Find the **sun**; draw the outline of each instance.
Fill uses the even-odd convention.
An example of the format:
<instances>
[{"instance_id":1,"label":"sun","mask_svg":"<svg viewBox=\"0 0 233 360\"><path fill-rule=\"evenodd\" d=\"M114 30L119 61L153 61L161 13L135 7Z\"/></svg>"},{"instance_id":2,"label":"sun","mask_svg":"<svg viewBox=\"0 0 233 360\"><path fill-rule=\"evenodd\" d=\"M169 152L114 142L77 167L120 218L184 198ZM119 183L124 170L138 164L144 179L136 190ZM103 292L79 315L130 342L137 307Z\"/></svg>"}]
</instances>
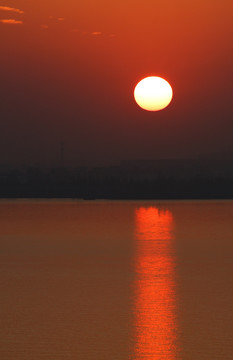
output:
<instances>
[{"instance_id":1,"label":"sun","mask_svg":"<svg viewBox=\"0 0 233 360\"><path fill-rule=\"evenodd\" d=\"M136 85L134 92L134 97L137 104L143 109L149 111L158 111L163 109L167 107L171 101L173 96L173 91L171 85L164 79L160 77L155 76L151 76L143 79Z\"/></svg>"}]
</instances>

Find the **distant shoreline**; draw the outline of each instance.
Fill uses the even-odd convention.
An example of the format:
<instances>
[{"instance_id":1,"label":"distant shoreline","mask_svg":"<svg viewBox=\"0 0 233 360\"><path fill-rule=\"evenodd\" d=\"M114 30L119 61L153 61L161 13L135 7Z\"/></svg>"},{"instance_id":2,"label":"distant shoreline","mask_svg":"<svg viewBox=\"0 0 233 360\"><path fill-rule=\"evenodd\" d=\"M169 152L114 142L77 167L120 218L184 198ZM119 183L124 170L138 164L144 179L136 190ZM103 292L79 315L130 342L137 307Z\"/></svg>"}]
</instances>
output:
<instances>
[{"instance_id":1,"label":"distant shoreline","mask_svg":"<svg viewBox=\"0 0 233 360\"><path fill-rule=\"evenodd\" d=\"M201 199L199 200L217 199L233 199L233 160L196 160L176 160L136 161L122 162L119 166L90 168L83 167L75 168L68 168L64 167L44 169L37 167L31 167L19 169L3 168L0 172L0 199L13 198L20 199L24 198L47 199L71 199L96 200L100 199L107 200L190 200Z\"/></svg>"},{"instance_id":2,"label":"distant shoreline","mask_svg":"<svg viewBox=\"0 0 233 360\"><path fill-rule=\"evenodd\" d=\"M134 182L117 182L113 183L107 182L99 184L98 183L86 184L28 184L6 184L0 186L0 199L9 199L13 198L18 199L26 198L31 199L39 199L43 198L48 199L70 199L93 200L103 199L104 200L189 200L193 200L198 199L202 200L215 199L233 199L233 181L220 179L210 180L200 180L194 179L182 181L176 181L172 180L161 180L153 182L142 182L138 183Z\"/></svg>"},{"instance_id":3,"label":"distant shoreline","mask_svg":"<svg viewBox=\"0 0 233 360\"><path fill-rule=\"evenodd\" d=\"M218 195L210 196L169 196L171 197L166 196L148 197L150 196L144 197L140 196L136 197L126 197L128 196L122 197L116 197L112 196L104 197L80 197L60 195L53 196L43 195L39 196L33 195L29 196L25 194L19 196L9 195L4 196L0 196L0 200L46 200L44 201L51 200L66 200L89 201L180 201L185 200L189 201L200 200L233 200L233 196L222 196Z\"/></svg>"}]
</instances>

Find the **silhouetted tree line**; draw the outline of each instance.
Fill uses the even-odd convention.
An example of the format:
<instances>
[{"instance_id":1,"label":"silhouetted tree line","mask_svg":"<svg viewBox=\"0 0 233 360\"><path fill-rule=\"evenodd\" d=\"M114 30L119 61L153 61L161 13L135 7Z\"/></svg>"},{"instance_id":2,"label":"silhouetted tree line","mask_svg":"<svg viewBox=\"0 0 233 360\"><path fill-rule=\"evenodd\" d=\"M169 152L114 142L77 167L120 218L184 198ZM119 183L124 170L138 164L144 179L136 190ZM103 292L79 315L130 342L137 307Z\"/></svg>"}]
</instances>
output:
<instances>
[{"instance_id":1,"label":"silhouetted tree line","mask_svg":"<svg viewBox=\"0 0 233 360\"><path fill-rule=\"evenodd\" d=\"M26 169L13 169L6 171L0 171L0 198L60 198L101 199L210 199L214 198L233 199L233 174L231 164L230 166L218 168L213 166L208 170L201 168L199 163L193 167L188 163L187 173L184 172L184 167L180 166L175 167L173 162L171 167L164 168L151 164L147 167L140 163L133 166L126 164L116 167L95 168L91 169L83 167L81 168L57 168L45 170L35 167L29 167Z\"/></svg>"}]
</instances>

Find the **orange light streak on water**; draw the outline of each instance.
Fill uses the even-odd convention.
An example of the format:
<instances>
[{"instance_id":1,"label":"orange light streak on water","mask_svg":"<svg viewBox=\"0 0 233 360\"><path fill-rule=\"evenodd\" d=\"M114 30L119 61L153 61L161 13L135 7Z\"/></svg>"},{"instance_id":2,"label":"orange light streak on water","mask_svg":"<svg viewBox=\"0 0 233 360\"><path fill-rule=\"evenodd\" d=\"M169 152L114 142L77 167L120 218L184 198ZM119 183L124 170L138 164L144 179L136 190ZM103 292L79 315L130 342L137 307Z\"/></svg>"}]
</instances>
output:
<instances>
[{"instance_id":1,"label":"orange light streak on water","mask_svg":"<svg viewBox=\"0 0 233 360\"><path fill-rule=\"evenodd\" d=\"M155 207L141 208L135 210L136 231L135 235L136 239L136 263L135 300L134 305L135 327L135 345L133 358L137 360L160 360L164 359L169 360L174 360L176 357L176 316L174 266L174 257L172 253L172 237L171 233L173 226L173 217L170 211L161 211Z\"/></svg>"}]
</instances>

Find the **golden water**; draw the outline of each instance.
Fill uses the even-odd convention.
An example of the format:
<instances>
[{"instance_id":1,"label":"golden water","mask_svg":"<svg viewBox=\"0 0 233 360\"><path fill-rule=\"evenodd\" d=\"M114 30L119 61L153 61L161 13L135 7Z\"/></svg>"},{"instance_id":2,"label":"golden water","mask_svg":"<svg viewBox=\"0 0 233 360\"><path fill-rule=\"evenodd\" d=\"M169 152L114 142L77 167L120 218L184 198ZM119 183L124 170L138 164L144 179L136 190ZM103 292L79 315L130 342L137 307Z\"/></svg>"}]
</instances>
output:
<instances>
[{"instance_id":1,"label":"golden water","mask_svg":"<svg viewBox=\"0 0 233 360\"><path fill-rule=\"evenodd\" d=\"M123 360L197 360L233 359L233 292L232 288L233 260L233 201L228 201L126 202L82 201L0 201L0 286L1 290L0 307L0 359L5 360L38 359Z\"/></svg>"}]
</instances>

